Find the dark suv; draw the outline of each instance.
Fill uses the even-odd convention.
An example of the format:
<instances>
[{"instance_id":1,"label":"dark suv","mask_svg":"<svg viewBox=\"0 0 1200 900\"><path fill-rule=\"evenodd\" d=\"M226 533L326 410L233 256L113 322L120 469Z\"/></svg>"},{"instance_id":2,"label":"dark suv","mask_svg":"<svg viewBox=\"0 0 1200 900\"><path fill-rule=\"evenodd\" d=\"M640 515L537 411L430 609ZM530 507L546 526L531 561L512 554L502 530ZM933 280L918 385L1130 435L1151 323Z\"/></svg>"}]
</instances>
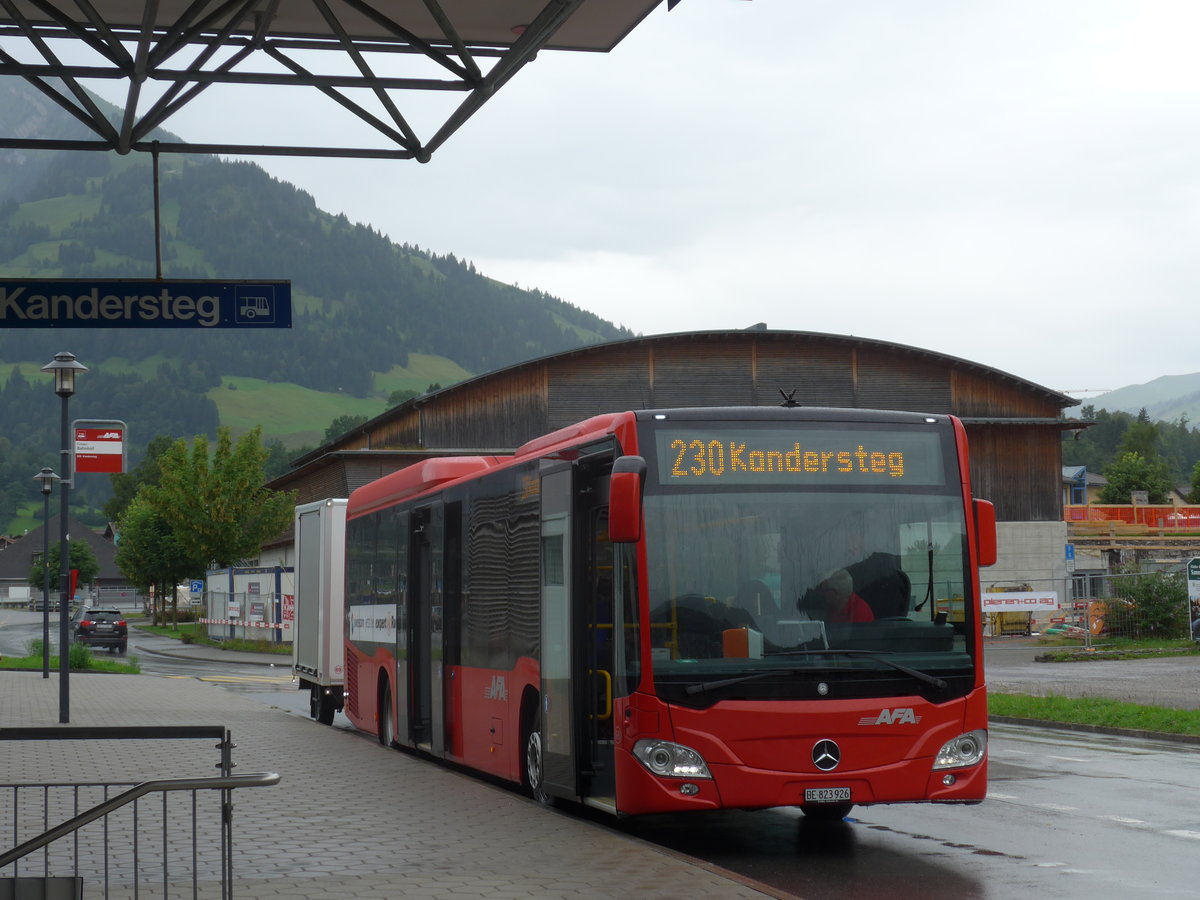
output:
<instances>
[{"instance_id":1,"label":"dark suv","mask_svg":"<svg viewBox=\"0 0 1200 900\"><path fill-rule=\"evenodd\" d=\"M75 633L75 641L86 645L98 647L106 647L110 650L125 654L127 649L128 631L127 624L122 611L118 609L98 608L86 608L78 611L75 615L76 626Z\"/></svg>"}]
</instances>

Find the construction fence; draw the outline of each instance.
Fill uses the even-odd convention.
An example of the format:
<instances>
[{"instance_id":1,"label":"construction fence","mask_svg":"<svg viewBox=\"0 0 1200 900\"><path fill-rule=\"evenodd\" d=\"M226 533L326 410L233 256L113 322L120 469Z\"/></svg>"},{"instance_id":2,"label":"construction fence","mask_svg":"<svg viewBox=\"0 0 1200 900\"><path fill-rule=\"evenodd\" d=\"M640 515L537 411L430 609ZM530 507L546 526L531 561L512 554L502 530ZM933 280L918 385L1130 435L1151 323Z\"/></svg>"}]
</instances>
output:
<instances>
[{"instance_id":1,"label":"construction fence","mask_svg":"<svg viewBox=\"0 0 1200 900\"><path fill-rule=\"evenodd\" d=\"M1183 566L1147 572L1112 574L1083 573L1070 576L1065 580L1046 580L1018 586L1034 594L1057 594L1057 608L1032 611L993 613L985 616L985 633L993 635L1031 634L1059 634L1082 639L1086 647L1101 644L1117 638L1174 640L1197 636L1192 631L1200 615L1200 605L1188 597L1187 573ZM986 607L989 587L983 586Z\"/></svg>"},{"instance_id":2,"label":"construction fence","mask_svg":"<svg viewBox=\"0 0 1200 900\"><path fill-rule=\"evenodd\" d=\"M208 573L203 594L205 614L198 620L206 626L209 637L215 640L263 640L273 643L284 643L292 641L295 607L294 573L292 567L235 567Z\"/></svg>"},{"instance_id":3,"label":"construction fence","mask_svg":"<svg viewBox=\"0 0 1200 900\"><path fill-rule=\"evenodd\" d=\"M1139 526L1152 530L1200 531L1200 506L1151 505L1147 504L1125 505L1110 505L1089 504L1085 505L1063 505L1063 521L1074 524L1089 523L1095 525L1106 523L1117 525Z\"/></svg>"}]
</instances>

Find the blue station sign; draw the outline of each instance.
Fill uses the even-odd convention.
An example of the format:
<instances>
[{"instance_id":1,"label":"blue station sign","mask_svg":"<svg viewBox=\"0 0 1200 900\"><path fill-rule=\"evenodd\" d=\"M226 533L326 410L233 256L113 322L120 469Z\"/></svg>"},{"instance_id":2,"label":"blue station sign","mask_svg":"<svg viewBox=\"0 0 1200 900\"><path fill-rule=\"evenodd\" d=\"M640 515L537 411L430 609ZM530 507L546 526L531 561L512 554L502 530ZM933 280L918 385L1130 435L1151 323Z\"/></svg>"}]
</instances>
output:
<instances>
[{"instance_id":1,"label":"blue station sign","mask_svg":"<svg viewBox=\"0 0 1200 900\"><path fill-rule=\"evenodd\" d=\"M0 328L291 328L291 286L289 281L228 281L104 280L74 279L68 280L0 279Z\"/></svg>"}]
</instances>

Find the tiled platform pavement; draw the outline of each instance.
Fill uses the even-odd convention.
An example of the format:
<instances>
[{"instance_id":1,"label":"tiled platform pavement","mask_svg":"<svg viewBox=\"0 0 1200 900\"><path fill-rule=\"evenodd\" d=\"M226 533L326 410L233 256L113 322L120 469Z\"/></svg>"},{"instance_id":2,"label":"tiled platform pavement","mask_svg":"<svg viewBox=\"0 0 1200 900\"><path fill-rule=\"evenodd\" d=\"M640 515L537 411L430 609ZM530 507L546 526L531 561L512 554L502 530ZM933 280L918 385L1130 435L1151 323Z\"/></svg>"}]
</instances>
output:
<instances>
[{"instance_id":1,"label":"tiled platform pavement","mask_svg":"<svg viewBox=\"0 0 1200 900\"><path fill-rule=\"evenodd\" d=\"M280 900L368 900L468 898L620 898L645 900L727 900L778 895L580 819L540 807L510 791L378 745L364 736L320 725L216 686L189 679L94 674L70 676L71 725L225 725L233 733L235 773L279 772L282 781L277 786L238 790L234 798L234 896ZM68 742L4 745L0 782L84 780L76 776L101 769L110 780L135 781L152 778L216 775L217 752L210 742ZM57 675L0 672L0 727L57 725L59 705ZM162 896L152 877L139 898ZM208 883L201 892L207 897L216 886Z\"/></svg>"}]
</instances>

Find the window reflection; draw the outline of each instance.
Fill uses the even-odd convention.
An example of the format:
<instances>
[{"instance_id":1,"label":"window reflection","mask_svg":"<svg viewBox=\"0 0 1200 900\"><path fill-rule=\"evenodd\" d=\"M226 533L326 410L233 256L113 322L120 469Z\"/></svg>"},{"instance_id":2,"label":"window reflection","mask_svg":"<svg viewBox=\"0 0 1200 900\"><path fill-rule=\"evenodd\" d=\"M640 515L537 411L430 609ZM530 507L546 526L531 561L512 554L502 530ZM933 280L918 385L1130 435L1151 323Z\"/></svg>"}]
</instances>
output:
<instances>
[{"instance_id":1,"label":"window reflection","mask_svg":"<svg viewBox=\"0 0 1200 900\"><path fill-rule=\"evenodd\" d=\"M705 669L717 677L725 677L729 668L776 665L775 658L792 651L789 667L811 658L794 651L852 649L933 655L932 664L970 666L965 602L966 542L960 497L858 492L830 493L777 491L757 493L662 493L646 497L647 548L653 655L656 671L670 672L700 662L720 662ZM859 659L854 664L873 671L881 668Z\"/></svg>"}]
</instances>

